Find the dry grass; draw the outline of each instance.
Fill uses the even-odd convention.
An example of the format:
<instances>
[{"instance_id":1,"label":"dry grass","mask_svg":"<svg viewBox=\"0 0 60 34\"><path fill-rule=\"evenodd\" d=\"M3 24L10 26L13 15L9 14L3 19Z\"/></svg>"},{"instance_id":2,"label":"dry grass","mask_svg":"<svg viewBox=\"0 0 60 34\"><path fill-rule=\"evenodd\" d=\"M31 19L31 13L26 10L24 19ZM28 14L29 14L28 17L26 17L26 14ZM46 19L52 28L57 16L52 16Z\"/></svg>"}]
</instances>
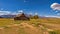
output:
<instances>
[{"instance_id":1,"label":"dry grass","mask_svg":"<svg viewBox=\"0 0 60 34\"><path fill-rule=\"evenodd\" d=\"M55 30L55 32L57 28L58 31L59 30L58 32L60 31L59 28L60 29L59 25L60 27L60 20L59 22L60 19L55 19L57 18L52 19L54 18L50 18L46 19L48 18L44 19L46 18L42 19L38 19L34 20L36 19L32 19L29 21L14 21L13 19L5 18L0 18L0 34L50 34L48 33L51 29L52 30L54 31ZM53 29L55 28L56 28L56 29ZM55 25L56 26L54 26L54 25ZM60 33L58 33L59 34L60 34ZM49 30L49 31L48 31L48 30Z\"/></svg>"}]
</instances>

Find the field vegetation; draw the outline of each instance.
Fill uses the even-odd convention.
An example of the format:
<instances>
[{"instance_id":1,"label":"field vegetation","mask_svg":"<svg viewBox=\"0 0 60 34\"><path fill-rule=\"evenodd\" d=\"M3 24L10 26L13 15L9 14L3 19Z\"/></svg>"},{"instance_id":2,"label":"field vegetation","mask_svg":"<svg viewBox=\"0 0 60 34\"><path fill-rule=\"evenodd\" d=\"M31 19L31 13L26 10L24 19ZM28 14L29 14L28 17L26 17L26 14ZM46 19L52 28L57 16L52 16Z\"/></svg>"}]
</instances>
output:
<instances>
[{"instance_id":1,"label":"field vegetation","mask_svg":"<svg viewBox=\"0 0 60 34\"><path fill-rule=\"evenodd\" d=\"M21 20L15 20L12 18L0 18L0 34L60 34L60 19L58 18L46 18L34 19L30 19L29 21L23 20L25 21Z\"/></svg>"}]
</instances>

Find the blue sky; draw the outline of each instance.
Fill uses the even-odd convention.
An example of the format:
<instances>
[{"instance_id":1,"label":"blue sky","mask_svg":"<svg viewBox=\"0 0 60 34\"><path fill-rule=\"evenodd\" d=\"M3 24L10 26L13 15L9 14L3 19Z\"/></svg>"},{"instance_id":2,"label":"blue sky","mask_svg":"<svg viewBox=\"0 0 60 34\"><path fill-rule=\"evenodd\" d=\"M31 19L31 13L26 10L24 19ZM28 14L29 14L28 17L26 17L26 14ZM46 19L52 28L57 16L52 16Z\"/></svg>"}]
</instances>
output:
<instances>
[{"instance_id":1,"label":"blue sky","mask_svg":"<svg viewBox=\"0 0 60 34\"><path fill-rule=\"evenodd\" d=\"M47 15L50 16L48 15L52 16L50 15L55 16L60 16L56 14L59 12L57 12L50 7L52 5L50 4L56 3L60 3L60 0L0 0L0 12L6 12L4 11L9 12L10 10L11 13L15 13L20 10L21 10L28 14L30 13L34 14L35 13L39 13L37 14L43 16ZM60 11L60 10L59 9L59 11Z\"/></svg>"}]
</instances>

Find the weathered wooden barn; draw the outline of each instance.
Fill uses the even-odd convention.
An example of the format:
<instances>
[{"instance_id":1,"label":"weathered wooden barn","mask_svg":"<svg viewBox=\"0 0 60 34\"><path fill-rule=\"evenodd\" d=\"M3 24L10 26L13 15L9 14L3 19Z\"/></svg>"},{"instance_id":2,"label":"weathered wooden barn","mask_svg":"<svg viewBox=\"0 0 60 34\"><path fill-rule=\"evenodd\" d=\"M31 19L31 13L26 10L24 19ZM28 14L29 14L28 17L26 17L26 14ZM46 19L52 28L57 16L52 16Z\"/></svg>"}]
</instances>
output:
<instances>
[{"instance_id":1,"label":"weathered wooden barn","mask_svg":"<svg viewBox=\"0 0 60 34\"><path fill-rule=\"evenodd\" d=\"M19 14L13 19L16 20L30 20L28 16L27 16L23 13Z\"/></svg>"}]
</instances>

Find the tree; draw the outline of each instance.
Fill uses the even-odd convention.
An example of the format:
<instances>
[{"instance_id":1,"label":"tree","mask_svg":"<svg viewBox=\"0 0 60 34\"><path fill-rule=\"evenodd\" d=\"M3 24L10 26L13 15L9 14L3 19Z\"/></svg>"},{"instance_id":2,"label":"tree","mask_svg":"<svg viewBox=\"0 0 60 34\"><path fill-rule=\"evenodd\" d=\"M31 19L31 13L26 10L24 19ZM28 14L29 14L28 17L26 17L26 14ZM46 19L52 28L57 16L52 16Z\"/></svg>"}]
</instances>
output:
<instances>
[{"instance_id":1,"label":"tree","mask_svg":"<svg viewBox=\"0 0 60 34\"><path fill-rule=\"evenodd\" d=\"M38 15L34 15L33 17L34 19L38 19L40 17Z\"/></svg>"}]
</instances>

